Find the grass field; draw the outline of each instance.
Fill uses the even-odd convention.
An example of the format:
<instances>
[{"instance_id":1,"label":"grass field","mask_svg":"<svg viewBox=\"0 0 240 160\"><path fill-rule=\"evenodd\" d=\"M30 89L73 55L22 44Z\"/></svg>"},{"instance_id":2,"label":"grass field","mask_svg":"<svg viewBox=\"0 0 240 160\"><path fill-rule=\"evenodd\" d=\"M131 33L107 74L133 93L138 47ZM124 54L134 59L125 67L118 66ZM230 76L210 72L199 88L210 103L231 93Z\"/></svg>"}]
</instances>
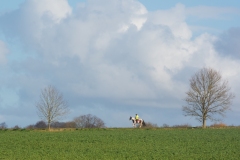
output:
<instances>
[{"instance_id":1,"label":"grass field","mask_svg":"<svg viewBox=\"0 0 240 160\"><path fill-rule=\"evenodd\" d=\"M66 131L58 131L54 132L30 130L20 130L16 131L8 130L0 130L0 159L55 159L131 159L162 159L166 160L181 159L214 159L218 160L223 159L239 159L240 155L240 128L210 129L132 129L110 128L108 129L89 129Z\"/></svg>"}]
</instances>

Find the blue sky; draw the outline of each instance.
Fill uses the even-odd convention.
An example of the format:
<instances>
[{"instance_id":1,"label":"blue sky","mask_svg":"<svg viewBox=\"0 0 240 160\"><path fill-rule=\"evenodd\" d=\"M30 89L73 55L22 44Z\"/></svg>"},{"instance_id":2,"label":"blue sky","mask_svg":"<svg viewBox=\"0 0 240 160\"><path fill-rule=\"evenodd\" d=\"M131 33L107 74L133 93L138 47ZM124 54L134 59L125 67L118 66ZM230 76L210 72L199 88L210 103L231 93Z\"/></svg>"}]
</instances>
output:
<instances>
[{"instance_id":1,"label":"blue sky","mask_svg":"<svg viewBox=\"0 0 240 160\"><path fill-rule=\"evenodd\" d=\"M30 124L34 124L40 120L36 112L35 104L38 100L41 89L49 85L53 85L62 93L69 104L71 113L61 121L71 120L75 117L84 114L93 114L103 119L108 127L132 127L127 118L137 113L146 121L160 125L164 124L173 125L187 123L194 126L201 124L192 117L184 117L181 108L185 103L183 100L189 87L189 79L197 71L203 67L211 67L221 72L224 79L228 80L233 92L236 96L233 102L232 108L226 115L222 122L231 125L240 125L238 121L240 114L239 104L240 56L239 50L240 34L240 2L236 0L228 1L223 0L215 1L186 1L128 0L87 0L17 0L13 1L0 0L0 72L2 76L0 90L0 123L5 122L10 127L17 125L24 127ZM207 125L214 123L207 120Z\"/></svg>"}]
</instances>

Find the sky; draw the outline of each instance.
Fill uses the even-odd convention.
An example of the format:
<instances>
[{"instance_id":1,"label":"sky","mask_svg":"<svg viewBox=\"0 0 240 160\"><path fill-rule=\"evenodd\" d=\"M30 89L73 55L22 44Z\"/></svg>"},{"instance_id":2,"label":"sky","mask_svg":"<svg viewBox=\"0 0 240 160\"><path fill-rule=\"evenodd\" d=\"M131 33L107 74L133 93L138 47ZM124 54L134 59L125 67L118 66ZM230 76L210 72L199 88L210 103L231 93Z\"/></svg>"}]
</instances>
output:
<instances>
[{"instance_id":1,"label":"sky","mask_svg":"<svg viewBox=\"0 0 240 160\"><path fill-rule=\"evenodd\" d=\"M202 126L194 117L185 117L182 111L182 106L186 105L184 99L189 88L189 79L203 67L210 67L220 72L224 80L228 80L232 93L236 94L231 107L221 121L228 125L240 125L239 119L240 115L240 68L240 9L240 1L236 0L227 1L223 0L202 1L174 0L164 1L148 0L20 0L0 0L0 7L0 112L0 123L5 122L8 127L18 126L23 127L40 121L35 104L38 100L42 89L50 85L58 89L63 95L68 104L71 113L59 121L69 121L78 116L86 114L95 115L103 120L107 127L132 127L129 117L138 114L144 120L161 126L165 124L172 126L186 124L197 126ZM215 122L207 121L208 126Z\"/></svg>"}]
</instances>

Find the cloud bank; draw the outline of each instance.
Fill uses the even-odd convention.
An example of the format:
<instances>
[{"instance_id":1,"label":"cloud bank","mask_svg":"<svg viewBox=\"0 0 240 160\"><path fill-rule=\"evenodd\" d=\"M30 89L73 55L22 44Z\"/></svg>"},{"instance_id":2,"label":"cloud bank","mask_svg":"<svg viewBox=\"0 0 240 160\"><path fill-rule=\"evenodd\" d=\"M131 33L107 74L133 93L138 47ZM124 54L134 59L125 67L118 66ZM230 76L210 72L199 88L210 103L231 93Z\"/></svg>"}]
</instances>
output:
<instances>
[{"instance_id":1,"label":"cloud bank","mask_svg":"<svg viewBox=\"0 0 240 160\"><path fill-rule=\"evenodd\" d=\"M239 60L227 56L232 55L239 58L238 46L233 45L239 40L238 28L234 29L219 37L204 33L196 37L192 36L193 32L186 21L188 11L183 4L177 4L173 9L150 12L137 0L103 0L99 1L89 0L85 3L81 3L73 10L66 0L26 0L19 9L0 15L0 28L6 40L0 42L0 63L5 62L7 50L4 43L17 44L21 48L22 58L17 60L8 60L7 65L7 77L3 83L2 91L9 90L9 96L16 95L14 107L12 103L7 107L0 104L5 114L2 119L7 121L13 114L12 108L21 109L18 119L31 113L32 119L37 120L34 103L38 98L41 89L50 84L56 86L64 95L69 102L73 115L78 115L84 113L90 113L98 115L106 121L109 126L126 126L125 120L118 121L122 118L139 111L142 116L154 121L158 115L156 109L168 113L170 109L175 109L174 114L180 114L181 107L184 103L183 99L188 88L188 80L194 72L203 67L212 67L222 72L224 78L229 79L232 88L239 88ZM114 120L108 121L106 116L110 116ZM161 113L163 118L170 117ZM163 119L159 118L160 126ZM10 104L5 99L4 104ZM12 55L18 53L10 51Z\"/></svg>"},{"instance_id":2,"label":"cloud bank","mask_svg":"<svg viewBox=\"0 0 240 160\"><path fill-rule=\"evenodd\" d=\"M3 64L5 64L7 62L7 58L6 57L9 52L9 51L6 45L3 41L0 40L0 65Z\"/></svg>"}]
</instances>

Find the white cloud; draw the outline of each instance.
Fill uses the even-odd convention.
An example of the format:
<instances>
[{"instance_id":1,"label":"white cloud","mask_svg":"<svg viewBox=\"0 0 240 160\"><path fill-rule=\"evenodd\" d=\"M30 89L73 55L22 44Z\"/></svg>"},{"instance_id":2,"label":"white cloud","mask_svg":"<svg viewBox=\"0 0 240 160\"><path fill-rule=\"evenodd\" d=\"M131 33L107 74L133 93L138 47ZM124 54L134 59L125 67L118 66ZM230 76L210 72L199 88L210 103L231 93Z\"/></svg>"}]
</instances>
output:
<instances>
[{"instance_id":1,"label":"white cloud","mask_svg":"<svg viewBox=\"0 0 240 160\"><path fill-rule=\"evenodd\" d=\"M34 0L26 0L20 7L20 8L14 11L3 14L1 18L2 23L1 21L0 25L2 29L6 34L8 31L8 36L11 36L15 38L18 37L20 38L20 41L24 41L29 44L34 46L39 44L34 44L34 41L35 42L42 38L42 32L43 32L45 28L50 28L54 25L59 23L69 15L70 15L72 11L70 6L68 5L68 1L66 0L40 0L42 1Z\"/></svg>"},{"instance_id":2,"label":"white cloud","mask_svg":"<svg viewBox=\"0 0 240 160\"><path fill-rule=\"evenodd\" d=\"M66 0L40 0L42 1L34 0L27 0L23 6L25 13L33 13L35 18L40 18L37 20L42 20L40 19L45 17L43 16L48 16L49 19L50 17L52 22L58 23L63 19L67 17L72 11L71 7L68 5L68 1Z\"/></svg>"},{"instance_id":3,"label":"white cloud","mask_svg":"<svg viewBox=\"0 0 240 160\"><path fill-rule=\"evenodd\" d=\"M192 33L185 21L186 8L180 4L169 10L148 13L145 7L140 3L134 0L128 1L113 1L105 0L102 6L103 2L90 1L74 13L71 13L71 9L65 1L56 2L53 0L49 3L31 0L24 3L18 12L23 13L31 13L32 16L20 15L16 15L16 19L21 19L25 16L26 20L22 27L37 31L26 35L32 41L25 41L26 45L30 43L38 44L33 49L38 53L42 55L42 61L46 61L52 69L52 73L61 81L64 73L60 73L63 63L72 69L71 61L65 61L60 57L78 57L80 61L76 63L76 67L82 67L78 73L78 69L72 70L73 74L69 77L64 77L64 81L75 89L79 90L76 94L91 96L110 97L118 98L135 99L144 98L157 99L159 94L163 93L179 97L176 91L181 92L183 88L177 89L180 83L171 78L188 64L198 68L212 63L211 60L217 60L213 54L212 44L215 38L210 35L203 35L193 40L190 38ZM42 16L50 11L53 17L48 21L44 21L44 27L36 28L28 23L31 19L35 19L37 23L43 24ZM41 72L45 79L50 79L44 75L48 70L47 68ZM35 70L30 71L26 66L23 72L30 72L34 74ZM77 83L71 84L72 78L79 79ZM126 27L124 32L118 32L124 24ZM34 68L40 68L42 63L36 63ZM63 13L59 12L58 8L63 8ZM212 59L205 57L210 55L213 55ZM66 19L60 22L59 19ZM88 78L81 79L82 76Z\"/></svg>"},{"instance_id":4,"label":"white cloud","mask_svg":"<svg viewBox=\"0 0 240 160\"><path fill-rule=\"evenodd\" d=\"M30 58L9 64L9 71L15 72L5 84L13 84L17 88L22 107L33 103L42 87L51 84L56 86L71 100L72 108L77 108L82 99L87 108L91 108L93 102L105 106L102 108L114 108L114 103L127 108L131 106L166 108L181 108L185 92L188 87L188 79L197 69L208 66L221 70L225 78L232 78L238 76L239 61L225 58L218 54L214 46L217 37L207 34L202 34L196 38L192 38L192 32L186 21L187 10L183 5L179 4L169 10L148 12L142 4L135 0L105 0L99 1L91 0L72 11L66 0L46 0L42 1L32 0L27 0L18 10L1 16L0 27L7 38L13 39L17 37L29 54L38 54ZM234 81L233 85L237 85Z\"/></svg>"},{"instance_id":5,"label":"white cloud","mask_svg":"<svg viewBox=\"0 0 240 160\"><path fill-rule=\"evenodd\" d=\"M192 34L191 31L185 21L186 17L186 10L185 6L181 4L177 4L175 7L169 10L161 10L150 13L149 20L152 23L156 25L163 25L169 27L169 28L172 32L173 35L182 39L187 39L191 38Z\"/></svg>"}]
</instances>

